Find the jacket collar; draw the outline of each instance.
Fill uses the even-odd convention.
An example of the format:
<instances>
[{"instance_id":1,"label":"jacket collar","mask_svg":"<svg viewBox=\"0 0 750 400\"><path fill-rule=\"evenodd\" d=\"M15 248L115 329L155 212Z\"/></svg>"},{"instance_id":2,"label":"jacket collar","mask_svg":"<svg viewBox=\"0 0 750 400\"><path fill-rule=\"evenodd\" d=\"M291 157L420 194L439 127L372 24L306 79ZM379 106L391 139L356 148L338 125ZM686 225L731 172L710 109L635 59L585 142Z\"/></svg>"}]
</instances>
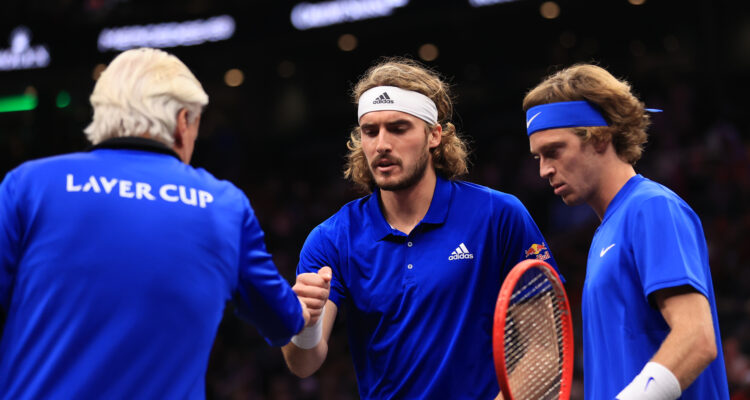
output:
<instances>
[{"instance_id":1,"label":"jacket collar","mask_svg":"<svg viewBox=\"0 0 750 400\"><path fill-rule=\"evenodd\" d=\"M126 149L147 151L165 154L173 156L182 161L176 152L163 143L155 140L141 137L117 137L115 138L107 139L96 145L89 147L86 151L91 151L99 149Z\"/></svg>"}]
</instances>

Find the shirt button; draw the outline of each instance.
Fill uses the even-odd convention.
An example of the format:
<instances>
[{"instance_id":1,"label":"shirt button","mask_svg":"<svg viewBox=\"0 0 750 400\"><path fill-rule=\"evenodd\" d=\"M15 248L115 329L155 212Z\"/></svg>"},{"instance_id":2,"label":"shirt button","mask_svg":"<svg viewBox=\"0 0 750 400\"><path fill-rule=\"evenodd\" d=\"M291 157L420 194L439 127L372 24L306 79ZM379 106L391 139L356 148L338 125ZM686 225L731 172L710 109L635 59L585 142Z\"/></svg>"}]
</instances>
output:
<instances>
[{"instance_id":1,"label":"shirt button","mask_svg":"<svg viewBox=\"0 0 750 400\"><path fill-rule=\"evenodd\" d=\"M410 240L407 244L408 247L412 247L413 245L413 244Z\"/></svg>"},{"instance_id":2,"label":"shirt button","mask_svg":"<svg viewBox=\"0 0 750 400\"><path fill-rule=\"evenodd\" d=\"M412 264L408 264L407 268L410 269L414 268L413 267L413 265Z\"/></svg>"}]
</instances>

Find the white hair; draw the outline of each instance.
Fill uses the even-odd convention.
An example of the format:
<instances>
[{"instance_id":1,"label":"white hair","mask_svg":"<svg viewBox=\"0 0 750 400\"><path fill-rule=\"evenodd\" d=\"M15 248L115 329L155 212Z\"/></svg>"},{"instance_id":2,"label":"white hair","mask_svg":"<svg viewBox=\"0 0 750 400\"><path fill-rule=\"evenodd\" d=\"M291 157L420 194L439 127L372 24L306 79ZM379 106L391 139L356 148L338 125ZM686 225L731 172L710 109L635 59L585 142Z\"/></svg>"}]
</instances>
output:
<instances>
[{"instance_id":1,"label":"white hair","mask_svg":"<svg viewBox=\"0 0 750 400\"><path fill-rule=\"evenodd\" d=\"M177 57L160 50L148 48L139 48L123 52L114 59L100 76L90 97L94 112L93 120L84 131L89 141L95 144L114 137L140 136L146 134L170 146L174 144L174 133L178 114L181 109L187 109L188 122L194 121L208 102L208 97L200 83L186 66Z\"/></svg>"}]
</instances>

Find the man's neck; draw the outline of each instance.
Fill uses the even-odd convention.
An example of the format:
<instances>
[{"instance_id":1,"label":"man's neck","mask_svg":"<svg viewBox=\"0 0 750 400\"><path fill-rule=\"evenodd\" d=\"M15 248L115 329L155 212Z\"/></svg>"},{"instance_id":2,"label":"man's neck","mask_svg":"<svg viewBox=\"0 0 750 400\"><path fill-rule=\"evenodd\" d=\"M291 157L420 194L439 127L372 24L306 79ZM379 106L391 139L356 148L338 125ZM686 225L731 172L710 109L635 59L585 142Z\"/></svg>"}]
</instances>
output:
<instances>
[{"instance_id":1,"label":"man's neck","mask_svg":"<svg viewBox=\"0 0 750 400\"><path fill-rule=\"evenodd\" d=\"M626 183L636 174L632 165L622 160L615 156L615 158L610 160L601 166L603 172L599 176L599 188L594 197L588 202L601 221L607 209L614 198Z\"/></svg>"},{"instance_id":2,"label":"man's neck","mask_svg":"<svg viewBox=\"0 0 750 400\"><path fill-rule=\"evenodd\" d=\"M416 184L408 188L396 191L392 191L380 190L380 195L383 213L390 226L404 233L409 234L424 217L429 209L433 196L437 179L434 168L428 167L422 179Z\"/></svg>"}]
</instances>

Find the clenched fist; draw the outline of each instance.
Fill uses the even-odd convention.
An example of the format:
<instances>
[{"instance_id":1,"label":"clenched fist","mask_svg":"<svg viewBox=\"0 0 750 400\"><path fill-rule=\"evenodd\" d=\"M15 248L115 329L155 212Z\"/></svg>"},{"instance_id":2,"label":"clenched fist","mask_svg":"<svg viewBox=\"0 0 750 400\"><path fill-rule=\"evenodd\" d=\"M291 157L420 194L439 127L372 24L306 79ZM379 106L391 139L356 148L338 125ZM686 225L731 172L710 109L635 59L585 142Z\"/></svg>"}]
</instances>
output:
<instances>
[{"instance_id":1,"label":"clenched fist","mask_svg":"<svg viewBox=\"0 0 750 400\"><path fill-rule=\"evenodd\" d=\"M330 267L324 266L316 273L304 273L297 276L295 285L292 288L297 295L301 302L305 304L310 314L310 318L307 322L306 326L313 326L318 320L328 299L330 290L330 283L332 276L332 271Z\"/></svg>"}]
</instances>

